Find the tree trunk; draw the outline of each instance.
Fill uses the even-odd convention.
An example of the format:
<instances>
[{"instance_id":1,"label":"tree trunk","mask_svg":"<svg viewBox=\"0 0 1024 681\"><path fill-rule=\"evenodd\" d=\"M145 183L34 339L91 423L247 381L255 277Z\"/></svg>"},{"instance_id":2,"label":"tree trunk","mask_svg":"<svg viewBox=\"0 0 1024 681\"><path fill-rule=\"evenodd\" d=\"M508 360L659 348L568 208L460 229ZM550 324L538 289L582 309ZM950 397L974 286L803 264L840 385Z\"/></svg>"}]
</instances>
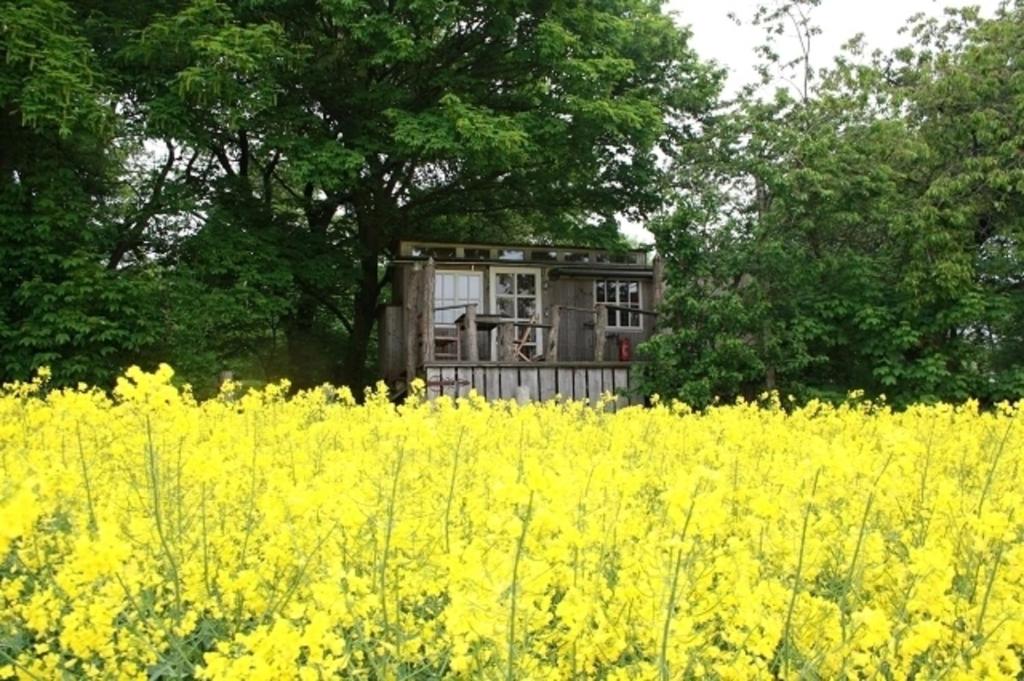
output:
<instances>
[{"instance_id":1,"label":"tree trunk","mask_svg":"<svg viewBox=\"0 0 1024 681\"><path fill-rule=\"evenodd\" d=\"M362 393L362 389L373 384L367 365L369 353L369 344L376 319L380 289L378 274L378 256L374 250L369 249L360 259L359 279L354 298L352 329L342 354L342 362L337 378L339 383L349 386L358 397Z\"/></svg>"},{"instance_id":2,"label":"tree trunk","mask_svg":"<svg viewBox=\"0 0 1024 681\"><path fill-rule=\"evenodd\" d=\"M308 296L301 296L293 313L285 320L284 329L287 345L288 377L295 389L306 389L327 381L330 375L330 349L327 345L327 337L317 325L317 302Z\"/></svg>"}]
</instances>

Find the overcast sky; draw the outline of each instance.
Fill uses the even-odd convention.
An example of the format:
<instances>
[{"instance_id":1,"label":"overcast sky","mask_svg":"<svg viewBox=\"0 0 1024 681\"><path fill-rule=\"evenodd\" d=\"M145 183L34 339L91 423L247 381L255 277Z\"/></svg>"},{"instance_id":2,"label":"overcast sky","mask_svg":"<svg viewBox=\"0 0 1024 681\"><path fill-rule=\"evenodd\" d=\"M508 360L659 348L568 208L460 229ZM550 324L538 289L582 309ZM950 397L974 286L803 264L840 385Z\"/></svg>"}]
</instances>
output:
<instances>
[{"instance_id":1,"label":"overcast sky","mask_svg":"<svg viewBox=\"0 0 1024 681\"><path fill-rule=\"evenodd\" d=\"M812 19L823 31L812 46L812 58L816 67L828 65L844 43L858 33L863 33L869 46L890 49L906 44L909 40L898 33L910 16L920 12L939 16L945 6L979 5L985 15L992 15L999 4L998 0L966 0L962 2L947 0L823 0L820 7L813 10ZM667 7L681 23L690 25L693 31L692 44L701 56L715 60L730 69L730 87L734 88L753 80L753 47L761 41L760 31L748 24L758 4L758 0L668 0ZM739 27L727 17L731 11L745 24Z\"/></svg>"},{"instance_id":2,"label":"overcast sky","mask_svg":"<svg viewBox=\"0 0 1024 681\"><path fill-rule=\"evenodd\" d=\"M812 61L816 69L828 65L844 43L858 33L863 33L869 48L891 49L906 44L910 39L898 33L909 17L919 12L940 16L945 6L979 5L985 15L990 16L998 6L999 0L978 0L959 2L948 0L825 0L813 12L813 22L822 29L822 35L815 37L812 47ZM732 91L756 78L753 69L755 61L753 49L761 40L761 32L748 24L758 4L758 0L668 0L667 8L676 14L677 21L690 26L693 32L692 45L703 58L713 60L730 70L727 90ZM648 233L637 225L626 225L623 231L647 243L653 241ZM745 24L739 27L727 17L731 11Z\"/></svg>"}]
</instances>

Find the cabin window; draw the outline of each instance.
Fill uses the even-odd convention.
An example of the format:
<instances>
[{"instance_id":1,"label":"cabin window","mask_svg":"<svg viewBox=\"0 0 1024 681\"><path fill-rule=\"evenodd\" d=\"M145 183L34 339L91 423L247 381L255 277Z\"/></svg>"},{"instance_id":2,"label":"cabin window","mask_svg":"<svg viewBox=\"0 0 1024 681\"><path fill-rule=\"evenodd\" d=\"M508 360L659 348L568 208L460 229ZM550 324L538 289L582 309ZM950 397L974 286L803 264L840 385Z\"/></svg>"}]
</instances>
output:
<instances>
[{"instance_id":1,"label":"cabin window","mask_svg":"<svg viewBox=\"0 0 1024 681\"><path fill-rule=\"evenodd\" d=\"M435 274L434 300L435 304L435 325L454 325L456 319L465 313L465 305L472 303L478 303L478 311L483 312L483 295L482 274L478 272L464 272L440 271Z\"/></svg>"},{"instance_id":2,"label":"cabin window","mask_svg":"<svg viewBox=\"0 0 1024 681\"><path fill-rule=\"evenodd\" d=\"M500 249L498 253L498 260L515 261L522 261L526 259L525 251L521 249Z\"/></svg>"},{"instance_id":3,"label":"cabin window","mask_svg":"<svg viewBox=\"0 0 1024 681\"><path fill-rule=\"evenodd\" d=\"M595 262L605 264L643 264L642 258L642 254L631 252L626 253L606 252L598 252L595 256Z\"/></svg>"},{"instance_id":4,"label":"cabin window","mask_svg":"<svg viewBox=\"0 0 1024 681\"><path fill-rule=\"evenodd\" d=\"M642 328L641 314L623 308L641 309L640 282L635 280L596 280L595 285L595 303L604 303L614 307L610 307L607 311L609 328L621 328L638 329Z\"/></svg>"},{"instance_id":5,"label":"cabin window","mask_svg":"<svg viewBox=\"0 0 1024 681\"><path fill-rule=\"evenodd\" d=\"M500 316L524 324L538 324L541 319L541 301L542 291L541 270L533 268L491 268L491 286L492 310ZM543 344L540 329L529 326L518 326L516 330L517 345L523 358L530 358L538 355Z\"/></svg>"},{"instance_id":6,"label":"cabin window","mask_svg":"<svg viewBox=\"0 0 1024 681\"><path fill-rule=\"evenodd\" d=\"M452 259L458 256L454 247L413 247L410 254L414 257L432 257L436 259Z\"/></svg>"},{"instance_id":7,"label":"cabin window","mask_svg":"<svg viewBox=\"0 0 1024 681\"><path fill-rule=\"evenodd\" d=\"M468 247L464 249L464 256L466 259L477 260L487 260L491 258L491 250L488 248L474 248Z\"/></svg>"}]
</instances>

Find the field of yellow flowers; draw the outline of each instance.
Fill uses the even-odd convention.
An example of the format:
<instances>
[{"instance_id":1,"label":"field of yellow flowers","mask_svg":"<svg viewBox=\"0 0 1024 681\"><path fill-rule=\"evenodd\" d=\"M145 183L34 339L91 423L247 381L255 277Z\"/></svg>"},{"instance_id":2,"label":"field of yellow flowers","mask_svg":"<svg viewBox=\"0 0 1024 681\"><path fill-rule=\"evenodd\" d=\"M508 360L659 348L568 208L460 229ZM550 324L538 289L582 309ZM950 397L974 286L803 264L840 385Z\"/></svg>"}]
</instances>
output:
<instances>
[{"instance_id":1,"label":"field of yellow flowers","mask_svg":"<svg viewBox=\"0 0 1024 681\"><path fill-rule=\"evenodd\" d=\"M519 406L473 399L391 405L382 393L357 406L346 390L322 389L287 398L285 385L199 402L171 385L169 367L150 374L131 369L111 397L94 389L48 390L43 379L5 387L0 404L0 678L404 679L1019 678L1024 651L1024 405L980 412L976 405L918 407L897 413L876 404L835 408L817 404L787 411L775 404L723 406L697 415L676 404L605 413L574 403Z\"/></svg>"}]
</instances>

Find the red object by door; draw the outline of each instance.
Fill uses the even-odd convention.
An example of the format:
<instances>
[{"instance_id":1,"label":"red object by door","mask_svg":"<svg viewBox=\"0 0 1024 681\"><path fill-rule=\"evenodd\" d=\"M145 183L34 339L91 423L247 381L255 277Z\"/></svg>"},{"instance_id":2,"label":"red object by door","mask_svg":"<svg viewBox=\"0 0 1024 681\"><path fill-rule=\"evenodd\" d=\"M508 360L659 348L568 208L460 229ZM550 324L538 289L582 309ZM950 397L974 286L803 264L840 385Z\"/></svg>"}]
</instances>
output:
<instances>
[{"instance_id":1,"label":"red object by door","mask_svg":"<svg viewBox=\"0 0 1024 681\"><path fill-rule=\"evenodd\" d=\"M621 336L618 339L618 358L620 362L626 362L631 361L632 350L631 345L631 340L629 337Z\"/></svg>"}]
</instances>

